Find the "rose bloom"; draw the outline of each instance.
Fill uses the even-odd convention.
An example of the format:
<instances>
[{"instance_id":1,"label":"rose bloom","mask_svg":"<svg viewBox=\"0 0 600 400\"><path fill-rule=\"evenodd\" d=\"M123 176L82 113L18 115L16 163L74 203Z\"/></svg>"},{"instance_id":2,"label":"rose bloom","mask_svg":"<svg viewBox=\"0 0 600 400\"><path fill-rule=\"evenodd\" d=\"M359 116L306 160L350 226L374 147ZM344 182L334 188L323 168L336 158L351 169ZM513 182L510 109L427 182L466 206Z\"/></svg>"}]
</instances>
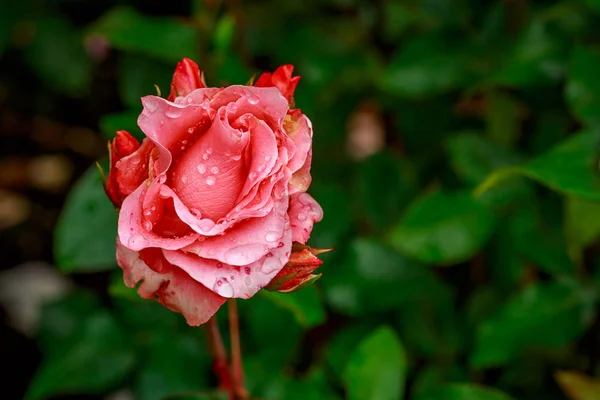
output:
<instances>
[{"instance_id":1,"label":"rose bloom","mask_svg":"<svg viewBox=\"0 0 600 400\"><path fill-rule=\"evenodd\" d=\"M117 261L123 271L125 283L131 288L139 284L139 296L148 299L155 298L171 310L182 313L190 325L198 325L207 321L228 298L250 298L268 284L282 291L291 291L317 277L311 273L321 262L315 257L320 252L305 245L315 224L324 216L321 207L306 191L311 181L312 125L304 114L290 105L299 77L292 77L292 65L281 66L275 72L262 74L254 86L235 85L223 88L207 88L199 68L193 61L185 59L177 65L168 99L152 95L142 98L143 110L137 122L147 137L140 143L125 131L119 131L110 146L111 169L104 189L120 211L118 224Z\"/></svg>"}]
</instances>

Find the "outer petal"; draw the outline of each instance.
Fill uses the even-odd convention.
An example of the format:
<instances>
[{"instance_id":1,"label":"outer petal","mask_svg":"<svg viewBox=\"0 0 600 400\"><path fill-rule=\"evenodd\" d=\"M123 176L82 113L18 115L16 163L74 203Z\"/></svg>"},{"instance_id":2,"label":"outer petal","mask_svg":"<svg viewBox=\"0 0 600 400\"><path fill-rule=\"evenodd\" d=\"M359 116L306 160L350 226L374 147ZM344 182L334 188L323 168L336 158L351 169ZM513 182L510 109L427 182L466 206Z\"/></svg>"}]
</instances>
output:
<instances>
[{"instance_id":1,"label":"outer petal","mask_svg":"<svg viewBox=\"0 0 600 400\"><path fill-rule=\"evenodd\" d=\"M181 62L178 63L171 84L171 92L168 98L169 101L173 101L177 97L186 95L196 89L206 87L203 77L203 75L197 64L193 61L185 57Z\"/></svg>"},{"instance_id":2,"label":"outer petal","mask_svg":"<svg viewBox=\"0 0 600 400\"><path fill-rule=\"evenodd\" d=\"M290 196L290 206L288 212L290 219L292 231L292 241L304 244L306 243L310 236L314 223L319 222L323 217L323 211L320 205L307 193L300 192Z\"/></svg>"},{"instance_id":3,"label":"outer petal","mask_svg":"<svg viewBox=\"0 0 600 400\"><path fill-rule=\"evenodd\" d=\"M144 139L141 146L133 153L119 160L115 165L114 176L120 192L126 196L132 193L149 177L149 168L150 154L154 146L150 140Z\"/></svg>"},{"instance_id":4,"label":"outer petal","mask_svg":"<svg viewBox=\"0 0 600 400\"><path fill-rule=\"evenodd\" d=\"M116 166L119 161L135 152L140 148L140 143L131 135L125 131L121 130L116 132L115 139L109 143L110 169L108 179L105 185L105 190L109 198L116 206L120 206L124 198L128 193L123 193L119 187L119 179L117 176Z\"/></svg>"},{"instance_id":5,"label":"outer petal","mask_svg":"<svg viewBox=\"0 0 600 400\"><path fill-rule=\"evenodd\" d=\"M246 266L238 267L199 257L193 254L187 254L180 251L163 251L166 260L184 270L194 279L211 288L221 296L231 298L250 298L271 281L274 276L279 272L288 261L291 250L291 230L287 228L277 247L261 259Z\"/></svg>"},{"instance_id":6,"label":"outer petal","mask_svg":"<svg viewBox=\"0 0 600 400\"><path fill-rule=\"evenodd\" d=\"M193 253L202 258L213 259L230 265L243 266L250 264L260 259L271 250L278 247L284 232L285 225L288 220L286 213L288 201L284 198L279 201L276 206L266 217L247 219L231 227L225 235L210 237L194 243L181 250L186 252Z\"/></svg>"},{"instance_id":7,"label":"outer petal","mask_svg":"<svg viewBox=\"0 0 600 400\"><path fill-rule=\"evenodd\" d=\"M117 239L117 261L124 273L124 280L126 285L133 288L141 281L138 292L141 297L147 299L157 298L159 302L171 310L182 314L189 325L196 326L203 324L211 318L225 301L225 299L191 278L183 271L171 265L164 273L156 273L145 264L139 257L138 253L125 248Z\"/></svg>"},{"instance_id":8,"label":"outer petal","mask_svg":"<svg viewBox=\"0 0 600 400\"><path fill-rule=\"evenodd\" d=\"M273 73L263 73L259 78L255 84L256 87L266 87L273 86L277 87L290 103L293 96L300 77L301 76L292 77L294 66L289 64L278 67Z\"/></svg>"}]
</instances>

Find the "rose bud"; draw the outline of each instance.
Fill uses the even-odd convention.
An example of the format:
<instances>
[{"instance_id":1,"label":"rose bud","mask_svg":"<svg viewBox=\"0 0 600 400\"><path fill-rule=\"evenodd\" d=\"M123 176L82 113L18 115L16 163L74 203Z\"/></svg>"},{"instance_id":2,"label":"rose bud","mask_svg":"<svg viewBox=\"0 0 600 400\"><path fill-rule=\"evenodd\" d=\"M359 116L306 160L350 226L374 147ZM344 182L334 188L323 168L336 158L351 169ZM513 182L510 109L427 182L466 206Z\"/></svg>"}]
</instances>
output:
<instances>
[{"instance_id":1,"label":"rose bud","mask_svg":"<svg viewBox=\"0 0 600 400\"><path fill-rule=\"evenodd\" d=\"M184 59L178 66L172 84L173 91L169 99L149 95L142 99L143 107L138 123L146 137L135 151L111 164L111 187L118 188L118 199L123 198L118 221L117 260L124 273L124 281L130 287L138 286L138 294L145 299L156 299L171 310L182 313L190 325L198 325L207 321L228 298L250 298L274 279L285 266L307 262L306 253L292 255L292 243L306 244L315 222L322 220L323 212L319 204L306 192L311 181L312 124L299 109L291 110L288 98L292 98L297 78L291 78L291 66L277 69L268 86L265 78L259 87L237 85L221 88L207 88L202 81L196 64Z\"/></svg>"},{"instance_id":2,"label":"rose bud","mask_svg":"<svg viewBox=\"0 0 600 400\"><path fill-rule=\"evenodd\" d=\"M193 91L193 90L206 87L204 80L203 74L196 63L188 58L184 58L181 62L178 63L171 84L171 91L168 100L170 101L174 101L176 97L185 96Z\"/></svg>"},{"instance_id":3,"label":"rose bud","mask_svg":"<svg viewBox=\"0 0 600 400\"><path fill-rule=\"evenodd\" d=\"M278 67L273 73L263 73L259 78L254 85L256 87L277 87L290 104L292 104L293 95L299 80L301 76L292 77L294 66L289 64Z\"/></svg>"},{"instance_id":4,"label":"rose bud","mask_svg":"<svg viewBox=\"0 0 600 400\"><path fill-rule=\"evenodd\" d=\"M323 263L317 256L323 253L332 251L334 249L319 249L294 243L293 250L288 262L272 281L264 289L286 293L294 292L314 283L322 274L316 275L312 273Z\"/></svg>"},{"instance_id":5,"label":"rose bud","mask_svg":"<svg viewBox=\"0 0 600 400\"><path fill-rule=\"evenodd\" d=\"M109 149L110 168L109 175L104 186L107 195L116 207L120 207L126 194L119 189L116 170L115 166L121 159L130 155L136 151L140 147L140 143L132 135L122 129L121 131L117 131L114 141L108 143Z\"/></svg>"}]
</instances>

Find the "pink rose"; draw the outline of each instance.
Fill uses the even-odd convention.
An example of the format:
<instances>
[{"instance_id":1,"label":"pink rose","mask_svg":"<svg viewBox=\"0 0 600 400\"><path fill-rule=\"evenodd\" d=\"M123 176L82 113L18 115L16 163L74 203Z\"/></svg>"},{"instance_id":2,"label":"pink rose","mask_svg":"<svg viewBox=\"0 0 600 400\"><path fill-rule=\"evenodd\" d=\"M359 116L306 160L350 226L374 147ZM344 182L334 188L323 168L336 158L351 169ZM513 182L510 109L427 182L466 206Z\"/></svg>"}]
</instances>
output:
<instances>
[{"instance_id":1,"label":"pink rose","mask_svg":"<svg viewBox=\"0 0 600 400\"><path fill-rule=\"evenodd\" d=\"M273 74L263 74L254 86L235 85L224 88L206 88L198 65L186 58L177 66L168 100L155 96L147 96L142 99L144 108L137 122L147 137L140 143L121 130L111 145L111 168L106 186L110 199L120 208L117 245L117 260L124 273L124 281L130 288L140 283L138 293L145 299L155 298L171 310L182 313L190 325L198 325L207 321L228 298L250 298L278 275L290 260L293 244L306 244L315 222L322 220L322 208L306 191L310 183L312 128L310 121L299 109L290 109L290 103L299 77L291 78L293 67L289 65L278 68ZM294 272L295 280L277 285L288 291L314 277L311 273L320 263L313 260L318 252L307 255L311 262L303 267L302 273ZM287 265L285 272L300 263ZM308 247L304 246L297 251L305 251Z\"/></svg>"}]
</instances>

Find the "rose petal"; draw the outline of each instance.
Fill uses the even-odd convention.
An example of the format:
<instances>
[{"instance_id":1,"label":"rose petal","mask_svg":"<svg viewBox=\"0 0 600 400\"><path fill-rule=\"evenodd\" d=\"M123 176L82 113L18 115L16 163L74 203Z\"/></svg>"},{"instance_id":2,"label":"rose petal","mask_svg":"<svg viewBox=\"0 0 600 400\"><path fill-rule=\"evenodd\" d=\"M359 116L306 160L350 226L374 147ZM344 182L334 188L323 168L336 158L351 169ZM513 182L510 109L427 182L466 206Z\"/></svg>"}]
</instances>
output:
<instances>
[{"instance_id":1,"label":"rose petal","mask_svg":"<svg viewBox=\"0 0 600 400\"><path fill-rule=\"evenodd\" d=\"M309 119L304 114L298 113L289 113L285 119L283 125L288 137L294 142L295 146L294 152L292 157L287 164L288 168L294 173L304 166L312 147L312 125ZM308 166L310 169L310 162Z\"/></svg>"},{"instance_id":2,"label":"rose petal","mask_svg":"<svg viewBox=\"0 0 600 400\"><path fill-rule=\"evenodd\" d=\"M298 83L300 76L292 77L294 66L289 64L278 67L273 73L263 73L259 78L255 84L256 87L265 87L274 86L278 88L285 98L289 101L291 101Z\"/></svg>"},{"instance_id":3,"label":"rose petal","mask_svg":"<svg viewBox=\"0 0 600 400\"><path fill-rule=\"evenodd\" d=\"M186 247L182 251L193 253L202 258L213 259L230 265L241 266L247 265L260 259L272 249L278 246L284 231L287 218L285 214L288 207L288 199L284 198L277 202L277 206L265 217L246 219L231 227L225 235L210 237L200 242L196 242Z\"/></svg>"},{"instance_id":4,"label":"rose petal","mask_svg":"<svg viewBox=\"0 0 600 400\"><path fill-rule=\"evenodd\" d=\"M235 204L240 192L246 181L248 174L243 157L251 136L249 132L242 132L228 125L226 109L222 108L218 112L212 125L190 148L183 152L172 168L172 187L185 205L197 215L217 221L227 215Z\"/></svg>"},{"instance_id":5,"label":"rose petal","mask_svg":"<svg viewBox=\"0 0 600 400\"><path fill-rule=\"evenodd\" d=\"M208 321L216 312L225 301L225 299L195 280L178 268L171 266L163 273L156 273L145 264L139 257L138 253L125 248L117 239L117 262L123 270L125 284L132 288L142 281L137 291L141 297L147 299L157 298L160 303L171 310L182 314L190 326L198 326Z\"/></svg>"},{"instance_id":6,"label":"rose petal","mask_svg":"<svg viewBox=\"0 0 600 400\"><path fill-rule=\"evenodd\" d=\"M290 206L288 212L292 229L292 241L304 244L306 243L310 236L314 223L320 221L323 217L323 211L320 205L307 193L302 192L290 195Z\"/></svg>"},{"instance_id":7,"label":"rose petal","mask_svg":"<svg viewBox=\"0 0 600 400\"><path fill-rule=\"evenodd\" d=\"M142 216L142 211L141 200L145 193L146 187L142 184L138 189L125 199L119 214L118 229L119 236L122 244L131 250L138 251L150 247L157 247L167 249L180 249L194 242L199 236L196 232L182 237L163 237L158 235L152 231L152 223Z\"/></svg>"},{"instance_id":8,"label":"rose petal","mask_svg":"<svg viewBox=\"0 0 600 400\"><path fill-rule=\"evenodd\" d=\"M133 153L119 160L115 165L115 178L121 193L128 195L132 193L148 178L149 174L148 164L150 153L154 147L153 143L149 139L144 139L140 147Z\"/></svg>"},{"instance_id":9,"label":"rose petal","mask_svg":"<svg viewBox=\"0 0 600 400\"><path fill-rule=\"evenodd\" d=\"M142 98L143 110L138 119L138 124L148 138L172 152L179 151L191 135L198 136L210 126L212 116L207 108L208 104L201 105L195 104L183 105L171 102L157 96L146 96Z\"/></svg>"},{"instance_id":10,"label":"rose petal","mask_svg":"<svg viewBox=\"0 0 600 400\"><path fill-rule=\"evenodd\" d=\"M269 282L283 267L287 263L291 249L291 231L288 227L284 232L283 236L277 246L269 253L260 259L246 266L236 267L213 260L208 260L192 254L187 254L180 251L163 250L165 257L170 263L178 266L185 271L193 278L210 288L221 296L231 298L250 298Z\"/></svg>"}]
</instances>

